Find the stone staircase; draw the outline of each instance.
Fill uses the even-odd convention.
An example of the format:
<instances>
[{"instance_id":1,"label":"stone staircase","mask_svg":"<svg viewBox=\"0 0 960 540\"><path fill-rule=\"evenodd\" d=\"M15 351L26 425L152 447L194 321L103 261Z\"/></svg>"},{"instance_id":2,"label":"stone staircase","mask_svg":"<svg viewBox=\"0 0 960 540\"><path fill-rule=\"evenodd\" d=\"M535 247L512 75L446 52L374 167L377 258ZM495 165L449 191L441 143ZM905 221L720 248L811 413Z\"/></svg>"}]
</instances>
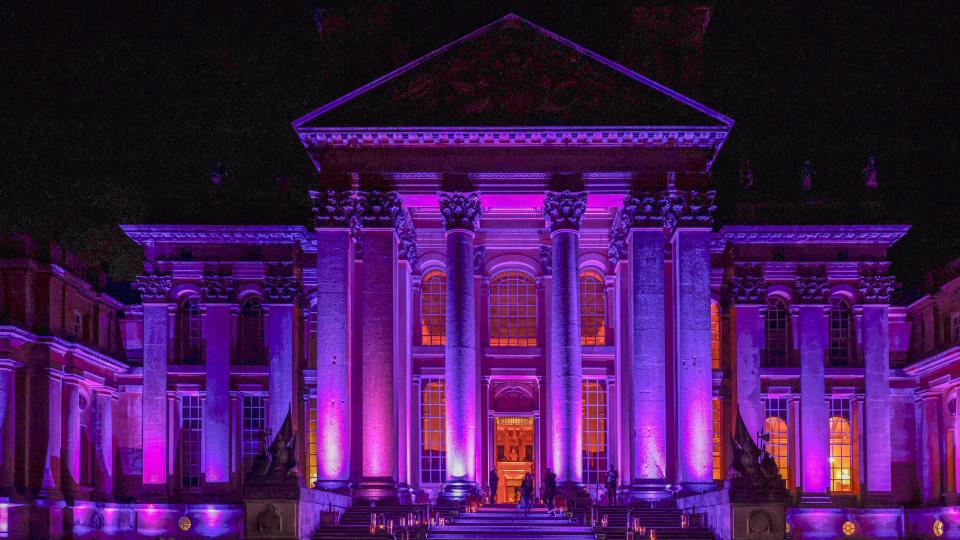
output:
<instances>
[{"instance_id":1,"label":"stone staircase","mask_svg":"<svg viewBox=\"0 0 960 540\"><path fill-rule=\"evenodd\" d=\"M481 507L477 512L461 514L441 527L430 527L427 538L431 540L484 540L488 539L505 540L537 540L548 539L571 540L595 540L592 528L574 523L568 518L549 515L543 506L533 508L527 516L514 506L502 505Z\"/></svg>"},{"instance_id":2,"label":"stone staircase","mask_svg":"<svg viewBox=\"0 0 960 540\"><path fill-rule=\"evenodd\" d=\"M602 537L606 540L625 540L627 535L628 518L639 520L639 524L647 529L645 538L649 538L650 529L656 530L656 540L671 540L675 539L692 540L714 540L714 535L709 528L703 527L694 521L687 527L682 527L683 514L680 510L673 507L603 506L595 507L596 530L598 537ZM606 527L602 526L604 517L606 517Z\"/></svg>"},{"instance_id":3,"label":"stone staircase","mask_svg":"<svg viewBox=\"0 0 960 540\"><path fill-rule=\"evenodd\" d=\"M399 526L401 518L411 515L423 515L423 507L419 505L384 504L373 506L365 504L356 504L345 512L337 525L322 525L313 536L314 540L352 540L380 538L385 539L421 540L427 537L427 528L425 524L404 528L402 532ZM385 528L376 530L373 534L370 533L371 513L382 517L382 521L393 521L395 525L395 534L391 536Z\"/></svg>"}]
</instances>

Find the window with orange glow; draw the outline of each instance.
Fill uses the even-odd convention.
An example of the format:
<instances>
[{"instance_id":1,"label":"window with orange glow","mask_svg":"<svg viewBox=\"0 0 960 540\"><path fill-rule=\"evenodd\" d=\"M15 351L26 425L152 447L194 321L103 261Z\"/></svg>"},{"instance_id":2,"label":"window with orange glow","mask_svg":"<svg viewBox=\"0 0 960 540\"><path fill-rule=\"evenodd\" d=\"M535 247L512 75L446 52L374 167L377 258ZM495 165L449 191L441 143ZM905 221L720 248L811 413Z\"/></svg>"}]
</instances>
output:
<instances>
[{"instance_id":1,"label":"window with orange glow","mask_svg":"<svg viewBox=\"0 0 960 540\"><path fill-rule=\"evenodd\" d=\"M598 273L591 270L580 274L579 287L580 315L581 345L588 346L601 346L606 345L605 310L605 294L603 277Z\"/></svg>"},{"instance_id":2,"label":"window with orange glow","mask_svg":"<svg viewBox=\"0 0 960 540\"><path fill-rule=\"evenodd\" d=\"M491 281L489 297L490 346L536 346L537 314L536 286L533 278L527 274L515 271L508 271L498 275Z\"/></svg>"},{"instance_id":3,"label":"window with orange glow","mask_svg":"<svg viewBox=\"0 0 960 540\"><path fill-rule=\"evenodd\" d=\"M432 270L421 279L421 345L445 345L446 276L444 272L439 270Z\"/></svg>"},{"instance_id":4,"label":"window with orange glow","mask_svg":"<svg viewBox=\"0 0 960 540\"><path fill-rule=\"evenodd\" d=\"M851 426L851 409L850 398L835 398L830 400L829 437L829 453L830 487L831 492L840 493L848 493L853 492L852 468L853 460L853 436Z\"/></svg>"},{"instance_id":5,"label":"window with orange glow","mask_svg":"<svg viewBox=\"0 0 960 540\"><path fill-rule=\"evenodd\" d=\"M607 392L606 381L600 380L583 380L582 385L582 423L583 443L582 460L583 480L586 485L591 486L604 483L608 464L607 427Z\"/></svg>"},{"instance_id":6,"label":"window with orange glow","mask_svg":"<svg viewBox=\"0 0 960 540\"><path fill-rule=\"evenodd\" d=\"M317 411L316 398L310 398L308 401L308 422L307 445L307 455L308 487L313 487L318 478L317 441Z\"/></svg>"},{"instance_id":7,"label":"window with orange glow","mask_svg":"<svg viewBox=\"0 0 960 540\"><path fill-rule=\"evenodd\" d=\"M420 461L421 467L421 482L425 484L440 484L446 480L445 420L445 385L443 379L424 379L421 384L420 421L421 433Z\"/></svg>"},{"instance_id":8,"label":"window with orange glow","mask_svg":"<svg viewBox=\"0 0 960 540\"><path fill-rule=\"evenodd\" d=\"M711 418L712 434L712 471L714 480L722 480L724 471L722 459L722 401L718 398L712 398L712 414Z\"/></svg>"},{"instance_id":9,"label":"window with orange glow","mask_svg":"<svg viewBox=\"0 0 960 540\"><path fill-rule=\"evenodd\" d=\"M712 369L720 369L720 320L719 305L716 303L711 303L711 315L710 319L711 337L711 347Z\"/></svg>"},{"instance_id":10,"label":"window with orange glow","mask_svg":"<svg viewBox=\"0 0 960 540\"><path fill-rule=\"evenodd\" d=\"M787 398L770 398L765 401L766 417L764 427L764 431L769 437L766 443L766 450L775 460L782 478L787 482L789 473L788 458Z\"/></svg>"}]
</instances>

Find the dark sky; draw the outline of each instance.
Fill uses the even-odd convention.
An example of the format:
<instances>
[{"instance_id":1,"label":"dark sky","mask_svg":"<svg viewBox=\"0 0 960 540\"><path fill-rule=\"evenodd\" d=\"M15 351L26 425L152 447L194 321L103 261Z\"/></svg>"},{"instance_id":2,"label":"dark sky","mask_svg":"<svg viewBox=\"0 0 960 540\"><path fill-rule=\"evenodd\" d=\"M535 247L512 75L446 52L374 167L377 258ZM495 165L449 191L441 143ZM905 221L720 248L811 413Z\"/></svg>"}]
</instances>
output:
<instances>
[{"instance_id":1,"label":"dark sky","mask_svg":"<svg viewBox=\"0 0 960 540\"><path fill-rule=\"evenodd\" d=\"M308 223L306 192L313 172L289 122L335 97L511 11L627 65L636 57L636 32L630 25L630 6L641 2L450 1L392 2L377 1L203 2L0 2L0 91L4 104L0 153L5 171L0 189L0 226L63 239L93 260L109 261L115 277L136 272L135 252L116 230L117 222L230 223ZM816 171L816 187L826 198L837 192L836 222L848 221L859 201L860 174L869 153L877 155L884 211L876 219L912 223L915 229L895 252L898 270L908 285L928 269L960 254L960 146L958 74L960 7L956 2L718 2L704 41L704 81L692 96L738 121L712 178L725 205L724 221L737 221L737 201L748 199L735 188L741 158L750 157L758 191L749 197L796 202L800 162L809 158ZM217 187L208 174L218 165L230 175ZM787 223L803 208L780 204ZM323 32L315 23L322 12Z\"/></svg>"}]
</instances>

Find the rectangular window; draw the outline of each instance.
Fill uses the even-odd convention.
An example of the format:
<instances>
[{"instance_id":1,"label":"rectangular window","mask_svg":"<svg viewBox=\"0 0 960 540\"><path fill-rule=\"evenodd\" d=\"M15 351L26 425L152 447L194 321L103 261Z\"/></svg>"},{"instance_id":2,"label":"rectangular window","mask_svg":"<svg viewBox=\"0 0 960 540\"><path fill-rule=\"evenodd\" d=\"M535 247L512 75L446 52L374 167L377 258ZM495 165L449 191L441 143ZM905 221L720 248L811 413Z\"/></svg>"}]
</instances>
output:
<instances>
[{"instance_id":1,"label":"rectangular window","mask_svg":"<svg viewBox=\"0 0 960 540\"><path fill-rule=\"evenodd\" d=\"M445 385L443 379L424 379L421 383L421 402L420 407L421 445L420 450L421 484L442 484L446 479L445 420Z\"/></svg>"},{"instance_id":2,"label":"rectangular window","mask_svg":"<svg viewBox=\"0 0 960 540\"><path fill-rule=\"evenodd\" d=\"M768 438L765 444L766 451L774 458L782 478L787 482L789 475L788 458L789 454L788 433L787 398L779 397L765 399L765 417L764 432Z\"/></svg>"},{"instance_id":3,"label":"rectangular window","mask_svg":"<svg viewBox=\"0 0 960 540\"><path fill-rule=\"evenodd\" d=\"M203 408L200 395L182 395L181 400L180 447L180 459L181 481L182 487L186 489L199 489L201 480L202 438Z\"/></svg>"},{"instance_id":4,"label":"rectangular window","mask_svg":"<svg viewBox=\"0 0 960 540\"><path fill-rule=\"evenodd\" d=\"M605 481L605 474L608 468L607 417L608 412L607 399L607 386L605 380L591 379L582 381L582 421L583 443L582 458L583 480L587 487L603 485Z\"/></svg>"},{"instance_id":5,"label":"rectangular window","mask_svg":"<svg viewBox=\"0 0 960 540\"><path fill-rule=\"evenodd\" d=\"M78 311L74 311L73 325L72 334L73 338L78 340L82 338L83 327L83 318L82 314Z\"/></svg>"},{"instance_id":6,"label":"rectangular window","mask_svg":"<svg viewBox=\"0 0 960 540\"><path fill-rule=\"evenodd\" d=\"M711 303L710 319L711 337L711 349L712 369L721 369L720 348L720 320L719 305L716 303Z\"/></svg>"},{"instance_id":7,"label":"rectangular window","mask_svg":"<svg viewBox=\"0 0 960 540\"><path fill-rule=\"evenodd\" d=\"M249 470L255 458L263 450L263 439L267 436L266 413L266 396L244 395L242 403L241 438L241 457L243 478Z\"/></svg>"},{"instance_id":8,"label":"rectangular window","mask_svg":"<svg viewBox=\"0 0 960 540\"><path fill-rule=\"evenodd\" d=\"M723 480L724 470L722 456L722 446L723 442L722 431L722 401L718 398L712 398L712 414L711 418L712 434L712 476L714 480Z\"/></svg>"},{"instance_id":9,"label":"rectangular window","mask_svg":"<svg viewBox=\"0 0 960 540\"><path fill-rule=\"evenodd\" d=\"M960 312L955 312L950 315L950 333L949 333L951 342L955 344L960 342Z\"/></svg>"},{"instance_id":10,"label":"rectangular window","mask_svg":"<svg viewBox=\"0 0 960 540\"><path fill-rule=\"evenodd\" d=\"M830 477L830 491L836 493L853 493L852 469L853 459L853 440L851 416L851 400L847 398L834 398L829 400L829 455Z\"/></svg>"},{"instance_id":11,"label":"rectangular window","mask_svg":"<svg viewBox=\"0 0 960 540\"><path fill-rule=\"evenodd\" d=\"M308 416L307 453L308 487L313 487L318 478L317 447L317 401L315 397L308 400L309 405Z\"/></svg>"}]
</instances>

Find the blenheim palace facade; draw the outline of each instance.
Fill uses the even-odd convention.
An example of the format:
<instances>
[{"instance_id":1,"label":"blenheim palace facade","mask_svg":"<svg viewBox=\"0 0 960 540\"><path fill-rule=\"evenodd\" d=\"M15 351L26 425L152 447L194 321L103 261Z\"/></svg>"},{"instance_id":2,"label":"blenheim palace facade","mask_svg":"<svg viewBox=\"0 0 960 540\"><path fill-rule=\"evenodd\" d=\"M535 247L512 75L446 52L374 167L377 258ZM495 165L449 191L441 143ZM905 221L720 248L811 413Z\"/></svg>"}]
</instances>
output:
<instances>
[{"instance_id":1,"label":"blenheim palace facade","mask_svg":"<svg viewBox=\"0 0 960 540\"><path fill-rule=\"evenodd\" d=\"M710 171L734 120L512 14L296 120L292 125L318 170L311 223L269 226L125 225L122 229L144 252L139 304L115 300L68 252L21 237L5 238L0 276L0 532L9 537L309 537L359 506L463 508L463 501L512 502L524 473L532 473L539 493L547 467L555 473L571 519L591 520L598 506L669 507L694 517L717 538L960 538L960 414L960 279L944 279L937 290L909 305L893 305L887 250L907 232L907 226L715 226ZM611 467L620 477L615 501L604 484ZM500 477L491 494L490 471Z\"/></svg>"}]
</instances>

